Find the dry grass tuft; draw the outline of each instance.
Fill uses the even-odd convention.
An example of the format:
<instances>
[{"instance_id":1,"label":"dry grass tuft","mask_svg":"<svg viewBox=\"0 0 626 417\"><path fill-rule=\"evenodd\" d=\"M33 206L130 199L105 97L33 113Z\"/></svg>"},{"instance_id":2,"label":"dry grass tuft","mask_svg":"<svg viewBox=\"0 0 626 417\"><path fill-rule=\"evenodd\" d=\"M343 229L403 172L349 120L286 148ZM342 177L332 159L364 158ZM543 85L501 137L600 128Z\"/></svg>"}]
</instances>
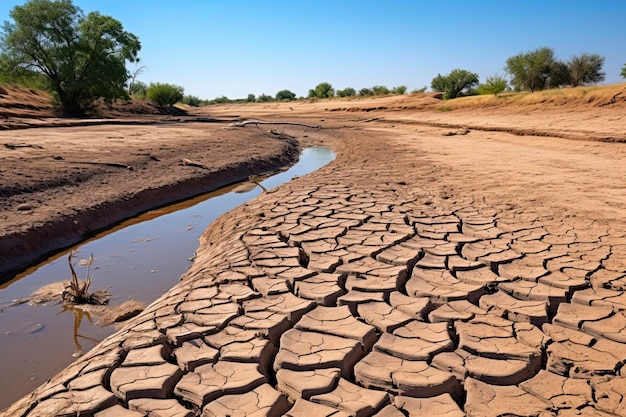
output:
<instances>
[{"instance_id":1,"label":"dry grass tuft","mask_svg":"<svg viewBox=\"0 0 626 417\"><path fill-rule=\"evenodd\" d=\"M89 290L92 280L90 273L90 267L94 260L93 254L90 255L86 265L87 268L86 277L84 281L79 280L72 264L73 252L68 255L68 262L72 277L70 283L67 285L62 294L62 299L64 303L73 304L107 304L110 298L110 293L106 290L100 290L90 294Z\"/></svg>"},{"instance_id":2,"label":"dry grass tuft","mask_svg":"<svg viewBox=\"0 0 626 417\"><path fill-rule=\"evenodd\" d=\"M532 92L517 92L502 93L497 96L491 95L470 96L446 101L446 105L456 109L504 108L513 107L535 107L539 106L546 107L567 105L589 107L600 107L617 104L626 104L626 83L603 86L591 86L571 88L563 88Z\"/></svg>"}]
</instances>

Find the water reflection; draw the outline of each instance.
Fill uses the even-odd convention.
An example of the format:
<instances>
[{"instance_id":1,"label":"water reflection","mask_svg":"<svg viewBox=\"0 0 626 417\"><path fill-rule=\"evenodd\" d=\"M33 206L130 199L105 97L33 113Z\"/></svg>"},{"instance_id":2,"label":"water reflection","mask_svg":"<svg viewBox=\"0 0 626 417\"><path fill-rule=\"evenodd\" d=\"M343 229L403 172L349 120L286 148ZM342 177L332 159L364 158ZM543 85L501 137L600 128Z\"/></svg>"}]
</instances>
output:
<instances>
[{"instance_id":1,"label":"water reflection","mask_svg":"<svg viewBox=\"0 0 626 417\"><path fill-rule=\"evenodd\" d=\"M87 318L88 322L93 325L93 321L89 312L83 310L74 306L70 305L63 305L62 310L57 314L61 314L70 311L74 316L73 339L76 349L74 353L71 356L75 358L82 356L83 352L82 346L79 341L79 338L94 342L92 347L96 345L101 341L89 336L79 334L78 332L81 324L84 318Z\"/></svg>"},{"instance_id":2,"label":"water reflection","mask_svg":"<svg viewBox=\"0 0 626 417\"><path fill-rule=\"evenodd\" d=\"M58 314L59 303L53 302L34 307L26 304L9 307L13 300L26 297L37 289L49 283L70 280L66 257L70 251L77 251L78 259L87 258L91 252L95 258L91 270L94 288L107 288L113 295L111 305L119 305L131 298L149 304L178 282L180 277L190 265L199 237L210 223L226 212L262 193L260 186L241 194L233 192L235 185L213 193L146 213L56 255L0 286L0 356L0 410L40 385L45 380L72 362L75 357L113 332L113 326L103 327L92 325L92 316L78 309L63 309L62 313L70 310L73 314ZM261 180L258 184L268 189L318 169L334 159L334 154L326 148L308 148L302 152L299 162L286 171ZM26 322L34 331L18 331ZM74 327L73 338L67 337L67 330ZM84 276L85 270L77 271L78 276Z\"/></svg>"}]
</instances>

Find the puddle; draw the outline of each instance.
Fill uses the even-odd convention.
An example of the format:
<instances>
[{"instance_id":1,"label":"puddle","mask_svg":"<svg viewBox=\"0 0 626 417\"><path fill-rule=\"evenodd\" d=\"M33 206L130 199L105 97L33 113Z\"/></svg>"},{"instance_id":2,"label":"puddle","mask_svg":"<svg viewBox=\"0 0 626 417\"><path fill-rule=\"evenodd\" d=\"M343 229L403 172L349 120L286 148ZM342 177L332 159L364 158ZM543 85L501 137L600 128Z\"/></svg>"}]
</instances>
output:
<instances>
[{"instance_id":1,"label":"puddle","mask_svg":"<svg viewBox=\"0 0 626 417\"><path fill-rule=\"evenodd\" d=\"M110 304L118 305L131 298L149 304L178 282L180 277L191 264L190 259L198 245L198 238L217 217L259 195L263 191L258 186L247 192L233 192L237 184L190 200L149 212L127 221L33 267L0 286L0 370L0 411L34 389L72 362L82 352L87 352L101 340L114 332L113 326L99 327L91 324L91 317L53 302L37 306L24 304L7 308L14 300L26 297L41 286L71 278L66 258L71 250L76 251L76 272L79 278L84 279L86 269L79 264L93 253L95 260L89 273L93 278L91 291L106 288L113 294ZM307 148L302 151L298 163L289 169L261 181L262 186L269 189L320 168L334 159L335 155L327 148Z\"/></svg>"}]
</instances>

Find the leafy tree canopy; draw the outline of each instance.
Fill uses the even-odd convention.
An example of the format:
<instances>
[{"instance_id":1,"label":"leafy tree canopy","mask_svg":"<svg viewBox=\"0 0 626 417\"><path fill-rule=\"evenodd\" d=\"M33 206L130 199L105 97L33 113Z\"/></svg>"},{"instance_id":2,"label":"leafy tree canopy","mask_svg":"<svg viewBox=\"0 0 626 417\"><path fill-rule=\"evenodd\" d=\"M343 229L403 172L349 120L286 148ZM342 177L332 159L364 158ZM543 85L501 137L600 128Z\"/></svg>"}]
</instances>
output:
<instances>
[{"instance_id":1,"label":"leafy tree canopy","mask_svg":"<svg viewBox=\"0 0 626 417\"><path fill-rule=\"evenodd\" d=\"M568 85L575 86L598 83L604 81L606 75L602 70L606 58L596 54L590 54L584 53L579 56L573 56L570 61L565 63L556 59L553 49L543 47L535 50L513 56L506 60L506 70L511 76L511 83L516 91L526 90L535 91L550 88L556 88Z\"/></svg>"},{"instance_id":2,"label":"leafy tree canopy","mask_svg":"<svg viewBox=\"0 0 626 417\"><path fill-rule=\"evenodd\" d=\"M569 72L571 85L575 87L590 84L595 84L604 81L606 74L602 70L605 60L605 58L597 54L588 54L584 53L579 56L573 56L567 64Z\"/></svg>"},{"instance_id":3,"label":"leafy tree canopy","mask_svg":"<svg viewBox=\"0 0 626 417\"><path fill-rule=\"evenodd\" d=\"M256 100L256 96L253 94L251 93L247 95L246 101L249 102L255 102Z\"/></svg>"},{"instance_id":4,"label":"leafy tree canopy","mask_svg":"<svg viewBox=\"0 0 626 417\"><path fill-rule=\"evenodd\" d=\"M431 82L431 88L436 91L440 91L444 93L444 99L452 99L463 95L468 92L478 84L478 74L462 69L454 69L447 75L443 76L439 73Z\"/></svg>"},{"instance_id":5,"label":"leafy tree canopy","mask_svg":"<svg viewBox=\"0 0 626 417\"><path fill-rule=\"evenodd\" d=\"M13 22L5 21L2 27L1 40L3 53L14 68L30 70L45 75L50 89L67 114L81 114L95 99L102 98L109 102L119 98L127 98L128 94L125 88L129 74L126 68L126 61L135 62L141 46L137 36L124 30L122 24L114 18L91 11L87 16L69 0L30 0L22 6L16 6L9 12Z\"/></svg>"},{"instance_id":6,"label":"leafy tree canopy","mask_svg":"<svg viewBox=\"0 0 626 417\"><path fill-rule=\"evenodd\" d=\"M511 83L516 91L530 90L531 92L548 88L555 88L564 85L569 84L569 71L566 65L556 59L554 49L543 47L535 50L513 56L507 59L506 64L506 70L511 76Z\"/></svg>"},{"instance_id":7,"label":"leafy tree canopy","mask_svg":"<svg viewBox=\"0 0 626 417\"><path fill-rule=\"evenodd\" d=\"M277 92L276 96L276 100L279 101L288 101L292 100L296 98L296 94L289 90L285 89L278 92Z\"/></svg>"},{"instance_id":8,"label":"leafy tree canopy","mask_svg":"<svg viewBox=\"0 0 626 417\"><path fill-rule=\"evenodd\" d=\"M308 98L329 98L334 96L334 90L331 84L326 82L321 82L323 83L318 84L315 89L309 90Z\"/></svg>"},{"instance_id":9,"label":"leafy tree canopy","mask_svg":"<svg viewBox=\"0 0 626 417\"><path fill-rule=\"evenodd\" d=\"M154 101L163 107L166 106L171 106L183 99L184 95L184 91L183 87L165 83L151 83L146 91L146 98L150 100Z\"/></svg>"},{"instance_id":10,"label":"leafy tree canopy","mask_svg":"<svg viewBox=\"0 0 626 417\"><path fill-rule=\"evenodd\" d=\"M625 63L620 73L621 77L625 78L626 80L626 65Z\"/></svg>"},{"instance_id":11,"label":"leafy tree canopy","mask_svg":"<svg viewBox=\"0 0 626 417\"><path fill-rule=\"evenodd\" d=\"M361 88L359 91L359 95L362 96L369 96L373 95L373 93L371 89L369 88Z\"/></svg>"}]
</instances>

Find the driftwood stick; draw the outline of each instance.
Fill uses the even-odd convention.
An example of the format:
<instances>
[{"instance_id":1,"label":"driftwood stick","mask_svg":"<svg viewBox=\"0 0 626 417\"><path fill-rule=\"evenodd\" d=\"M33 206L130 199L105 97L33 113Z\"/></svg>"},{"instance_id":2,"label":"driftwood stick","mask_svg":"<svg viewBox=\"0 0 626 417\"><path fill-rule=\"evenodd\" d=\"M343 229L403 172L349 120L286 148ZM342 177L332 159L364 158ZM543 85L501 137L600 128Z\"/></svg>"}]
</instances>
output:
<instances>
[{"instance_id":1,"label":"driftwood stick","mask_svg":"<svg viewBox=\"0 0 626 417\"><path fill-rule=\"evenodd\" d=\"M321 127L318 125L313 125L302 123L285 121L287 122L258 121L260 120L245 120L247 121L235 122L230 125L236 127L244 127L251 124L257 125L262 124L290 125L301 126L317 129Z\"/></svg>"},{"instance_id":2,"label":"driftwood stick","mask_svg":"<svg viewBox=\"0 0 626 417\"><path fill-rule=\"evenodd\" d=\"M129 170L133 170L132 166L125 164L121 163L109 162L103 162L83 161L66 161L66 163L79 164L101 165L106 166L121 168L127 169Z\"/></svg>"},{"instance_id":3,"label":"driftwood stick","mask_svg":"<svg viewBox=\"0 0 626 417\"><path fill-rule=\"evenodd\" d=\"M16 144L4 143L4 146L9 149L14 150L18 148L26 148L28 147L38 149L43 149L43 147L39 145L33 144Z\"/></svg>"},{"instance_id":4,"label":"driftwood stick","mask_svg":"<svg viewBox=\"0 0 626 417\"><path fill-rule=\"evenodd\" d=\"M207 166L203 164L189 160L190 159L182 159L182 162L184 165L196 167L209 170L210 168Z\"/></svg>"}]
</instances>

